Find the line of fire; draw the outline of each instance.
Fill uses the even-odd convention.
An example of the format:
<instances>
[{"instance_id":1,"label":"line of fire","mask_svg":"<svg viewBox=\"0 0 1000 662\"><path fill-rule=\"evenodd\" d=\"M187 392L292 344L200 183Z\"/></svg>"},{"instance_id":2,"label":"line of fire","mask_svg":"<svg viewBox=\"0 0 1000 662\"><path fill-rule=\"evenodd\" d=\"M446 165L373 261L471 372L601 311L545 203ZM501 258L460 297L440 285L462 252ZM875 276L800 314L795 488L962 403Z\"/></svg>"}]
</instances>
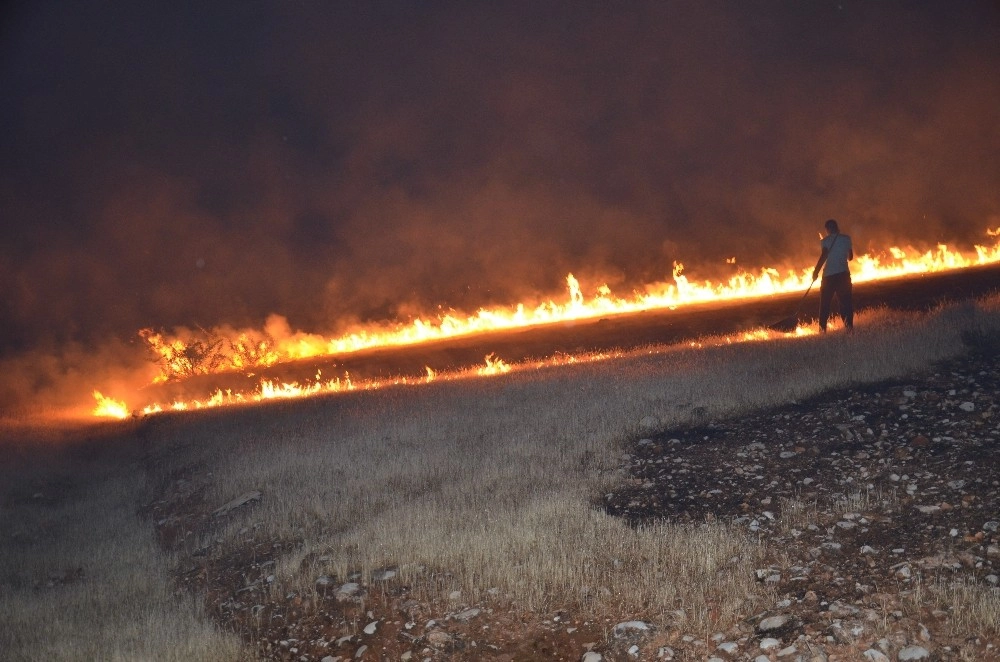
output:
<instances>
[{"instance_id":1,"label":"line of fire","mask_svg":"<svg viewBox=\"0 0 1000 662\"><path fill-rule=\"evenodd\" d=\"M808 336L817 330L805 322L789 333L768 328L767 321L790 312L789 307L811 284L811 266L796 274L765 267L753 272L742 270L725 282L689 280L681 263L674 263L671 280L650 284L626 297L617 296L604 284L588 297L573 274L566 276L566 298L480 310L470 314L455 312L419 317L407 322L371 324L335 337L292 331L282 317L272 316L261 330L177 330L171 334L146 328L139 333L158 372L135 393L117 393L97 385L92 416L122 419L166 412L244 405L274 400L486 376L587 361L608 360L630 349L621 340L628 336L631 348L681 342L696 344L709 335L718 343L760 341ZM900 282L895 298L905 298L905 283L932 274L947 274L1000 264L1000 228L985 231L989 241L963 252L942 244L927 252L891 247L882 254L858 255L850 267L854 283ZM749 306L727 327L717 309L736 305ZM524 335L533 328L549 332L535 339ZM703 324L678 324L678 319L695 320L701 314ZM989 272L985 282L996 282L996 273ZM700 334L706 328L719 331L713 334Z\"/></svg>"}]
</instances>

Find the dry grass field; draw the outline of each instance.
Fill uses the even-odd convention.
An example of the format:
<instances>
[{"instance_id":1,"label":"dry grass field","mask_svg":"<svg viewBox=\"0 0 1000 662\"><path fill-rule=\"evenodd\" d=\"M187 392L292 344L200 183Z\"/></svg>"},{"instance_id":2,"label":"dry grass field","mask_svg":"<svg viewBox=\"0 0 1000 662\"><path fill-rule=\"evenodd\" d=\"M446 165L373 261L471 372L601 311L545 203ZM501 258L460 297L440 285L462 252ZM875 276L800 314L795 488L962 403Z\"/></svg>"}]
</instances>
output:
<instances>
[{"instance_id":1,"label":"dry grass field","mask_svg":"<svg viewBox=\"0 0 1000 662\"><path fill-rule=\"evenodd\" d=\"M170 660L321 659L320 655L273 650L244 619L225 620L203 608L208 576L191 588L178 579L196 569L208 573L214 560L237 557L266 543L275 557L262 577L246 577L247 610L270 597L296 595L304 616L321 612L317 579L371 583L373 573L395 571L391 582L415 602L459 607L477 605L524 614L575 613L609 637L613 624L638 618L664 630L680 628L706 637L774 604L774 592L754 575L767 543L723 522L688 527L662 522L634 528L594 505L625 478L619 462L624 444L650 432L731 417L841 387L899 377L965 351L963 339L1000 333L1000 299L995 297L920 314L880 310L860 315L855 333L732 344L706 338L699 347L653 347L611 360L477 379L425 384L247 408L162 416L73 430L8 428L0 452L0 652L9 660ZM996 605L995 593L968 587L985 605ZM452 648L447 659L479 659ZM179 512L201 513L201 519L180 519Z\"/></svg>"}]
</instances>

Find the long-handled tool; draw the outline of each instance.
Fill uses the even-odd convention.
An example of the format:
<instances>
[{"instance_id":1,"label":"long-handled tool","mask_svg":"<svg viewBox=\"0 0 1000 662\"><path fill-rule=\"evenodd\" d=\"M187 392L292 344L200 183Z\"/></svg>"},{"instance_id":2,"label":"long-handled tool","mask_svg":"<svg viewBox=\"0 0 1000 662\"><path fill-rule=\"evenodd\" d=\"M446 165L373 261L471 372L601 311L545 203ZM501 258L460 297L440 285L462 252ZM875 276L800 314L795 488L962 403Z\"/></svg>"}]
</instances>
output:
<instances>
[{"instance_id":1,"label":"long-handled tool","mask_svg":"<svg viewBox=\"0 0 1000 662\"><path fill-rule=\"evenodd\" d=\"M801 311L802 306L809 294L816 279L813 279L802 298L800 299L793 315L769 326L768 328L775 331L784 332L790 332L795 330L798 325L798 317Z\"/></svg>"}]
</instances>

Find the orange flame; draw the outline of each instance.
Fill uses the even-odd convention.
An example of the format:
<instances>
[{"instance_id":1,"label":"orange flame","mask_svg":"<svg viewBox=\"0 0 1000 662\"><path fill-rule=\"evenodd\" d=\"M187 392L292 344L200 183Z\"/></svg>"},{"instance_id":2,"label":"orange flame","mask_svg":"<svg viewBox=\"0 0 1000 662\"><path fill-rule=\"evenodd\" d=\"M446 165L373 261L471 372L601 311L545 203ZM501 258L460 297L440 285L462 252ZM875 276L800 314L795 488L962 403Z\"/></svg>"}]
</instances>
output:
<instances>
[{"instance_id":1,"label":"orange flame","mask_svg":"<svg viewBox=\"0 0 1000 662\"><path fill-rule=\"evenodd\" d=\"M481 309L472 314L454 312L431 318L417 318L408 324L396 323L373 324L334 338L291 330L282 316L271 316L261 331L181 331L171 337L147 328L139 333L158 358L160 372L153 383L197 375L265 367L284 361L341 354L374 348L407 345L461 336L663 308L674 309L692 304L754 298L802 291L811 283L811 266L797 273L790 270L783 275L775 268L764 267L755 275L742 270L724 282L695 282L686 277L682 263L674 262L671 282L651 283L629 297L616 297L606 284L597 287L595 297L587 299L576 276L567 274L568 301L560 303L550 300L531 306L521 302L512 307ZM254 393L217 392L205 401L175 402L165 408L179 410L381 387L386 385L509 373L514 368L490 353L485 360L485 365L463 372L439 375L428 366L427 377L355 383L348 376L324 381L319 374L308 384L262 381ZM941 244L929 251L892 247L883 255L859 255L852 264L852 280L859 282L1000 263L1000 238L991 246L975 245L973 254L965 254ZM125 404L95 393L98 404L95 415L123 418L130 415ZM756 329L726 342L745 342L787 335ZM142 413L164 411L162 404L147 406ZM578 359L561 357L550 359L549 365ZM1000 227L986 232L989 237L1000 237ZM800 326L793 334L804 335L812 332Z\"/></svg>"},{"instance_id":2,"label":"orange flame","mask_svg":"<svg viewBox=\"0 0 1000 662\"><path fill-rule=\"evenodd\" d=\"M111 418L124 419L129 417L130 412L126 404L122 401L113 399L105 396L99 391L95 390L93 395L97 403L92 413L98 417L107 417Z\"/></svg>"}]
</instances>

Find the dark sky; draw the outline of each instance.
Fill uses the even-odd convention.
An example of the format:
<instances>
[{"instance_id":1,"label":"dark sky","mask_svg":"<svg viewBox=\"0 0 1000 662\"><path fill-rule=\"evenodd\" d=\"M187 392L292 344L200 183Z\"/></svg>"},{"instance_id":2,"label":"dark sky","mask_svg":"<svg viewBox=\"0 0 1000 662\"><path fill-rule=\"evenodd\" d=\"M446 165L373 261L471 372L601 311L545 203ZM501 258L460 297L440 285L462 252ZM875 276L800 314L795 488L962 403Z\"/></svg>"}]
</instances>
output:
<instances>
[{"instance_id":1,"label":"dark sky","mask_svg":"<svg viewBox=\"0 0 1000 662\"><path fill-rule=\"evenodd\" d=\"M261 326L268 313L285 314L294 328L324 333L351 319L391 319L443 304L465 310L559 291L568 271L593 288L606 280L617 293L668 277L674 259L709 278L733 255L745 266L810 266L823 220L836 216L861 250L943 241L968 246L1000 223L1000 7L996 2L791 1L591 2L308 2L110 0L7 3L0 18L0 355L48 343L130 337L142 326Z\"/></svg>"}]
</instances>

